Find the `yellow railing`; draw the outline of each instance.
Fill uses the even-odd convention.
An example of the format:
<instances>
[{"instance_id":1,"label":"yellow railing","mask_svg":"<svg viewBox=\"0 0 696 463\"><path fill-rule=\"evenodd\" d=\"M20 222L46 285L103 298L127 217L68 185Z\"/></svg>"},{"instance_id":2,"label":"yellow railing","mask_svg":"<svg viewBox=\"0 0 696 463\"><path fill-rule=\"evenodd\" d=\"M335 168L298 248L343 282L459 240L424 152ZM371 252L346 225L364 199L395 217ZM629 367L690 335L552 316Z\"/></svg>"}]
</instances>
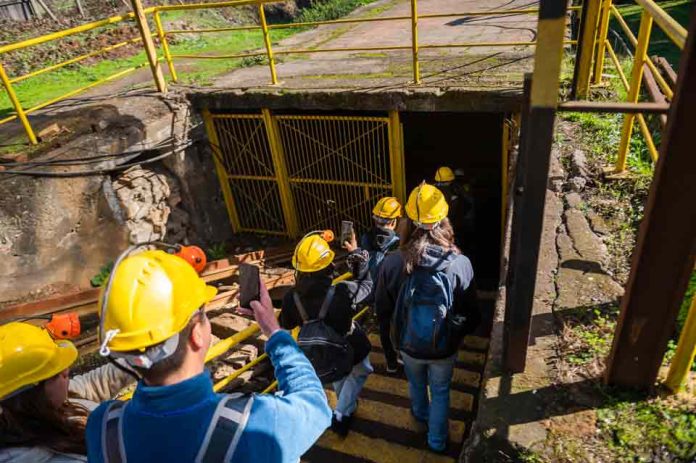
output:
<instances>
[{"instance_id":1,"label":"yellow railing","mask_svg":"<svg viewBox=\"0 0 696 463\"><path fill-rule=\"evenodd\" d=\"M648 56L648 48L653 24L657 24L676 46L683 49L688 32L652 0L634 0L642 9L639 32L637 38L633 33L617 7L612 4L612 0L601 0L601 17L596 35L597 55L595 59L594 76L593 83L601 83L605 55L609 56L616 70L622 85L627 93L627 103L637 103L640 97L645 65L647 66L664 96L670 102L673 97L673 90ZM615 169L616 173L625 171L634 122L637 121L648 151L654 162L658 158L658 149L643 113L627 113L624 119ZM607 38L611 18L616 21L629 43L635 50L630 78L626 76L619 58L611 43ZM594 40L582 45L586 47L586 56L592 56L591 50L596 46Z\"/></svg>"},{"instance_id":2,"label":"yellow railing","mask_svg":"<svg viewBox=\"0 0 696 463\"><path fill-rule=\"evenodd\" d=\"M163 93L166 89L159 64L162 60L166 61L172 81L177 82L178 76L174 63L175 59L235 59L265 55L269 67L271 84L278 84L275 56L306 53L390 51L411 51L413 58L413 83L421 83L419 59L419 49L528 46L534 46L536 41L467 42L443 44L421 44L418 39L419 20L442 18L525 15L538 14L538 8L525 8L505 10L468 11L450 13L418 14L417 0L411 0L410 15L303 22L280 24L267 24L263 6L267 3L275 3L281 0L242 0L142 8L139 0L133 0L137 7L135 12L113 17L57 32L10 44L0 47L0 62L4 54L126 21L135 21L140 30L141 37L117 43L40 69L21 76L9 77L0 64L0 79L7 92L14 114L0 120L0 125L18 119L24 128L30 143L39 143L27 116L54 103L61 101L109 81L115 80L150 64L157 89ZM136 43L141 43L149 61L128 68L94 82L28 108L23 106L14 88L14 84L85 60ZM400 45L360 47L308 48L273 50L272 31L290 28L302 28L336 24L350 24L407 20L411 26L411 43ZM173 54L167 37L181 34L260 30L263 37L263 49L253 50L242 53L219 55ZM165 30L161 15L170 12L245 6L258 5L259 24L229 27L188 30ZM157 58L146 17L151 14L162 55ZM577 41L569 40L566 44L573 44Z\"/></svg>"},{"instance_id":3,"label":"yellow railing","mask_svg":"<svg viewBox=\"0 0 696 463\"><path fill-rule=\"evenodd\" d=\"M57 63L26 74L14 77L9 77L1 63L2 56L11 52L54 41L78 34L90 31L110 25L133 20L135 16L134 12L122 15L115 16L68 29L18 42L0 46L0 79L6 90L11 103L15 110L15 114L0 120L0 125L18 119L19 119L25 130L29 140L33 145L38 142L37 138L27 116L32 113L59 101L69 98L77 94L106 82L117 79L146 65L147 63L130 67L112 75L105 77L85 86L70 91L66 93L28 108L24 108L19 99L14 88L14 84L36 76L63 68L70 65L79 63L89 58L109 52L128 45L141 42L142 38L134 38L101 48L92 52ZM152 8L146 11L151 12Z\"/></svg>"}]
</instances>

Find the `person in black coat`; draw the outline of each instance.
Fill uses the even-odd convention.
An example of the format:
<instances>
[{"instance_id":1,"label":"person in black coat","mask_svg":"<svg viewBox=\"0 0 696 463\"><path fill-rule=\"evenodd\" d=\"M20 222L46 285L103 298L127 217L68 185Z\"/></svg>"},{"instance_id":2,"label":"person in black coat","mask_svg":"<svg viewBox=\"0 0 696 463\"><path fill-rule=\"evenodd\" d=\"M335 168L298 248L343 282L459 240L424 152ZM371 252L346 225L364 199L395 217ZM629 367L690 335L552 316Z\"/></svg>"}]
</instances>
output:
<instances>
[{"instance_id":1,"label":"person in black coat","mask_svg":"<svg viewBox=\"0 0 696 463\"><path fill-rule=\"evenodd\" d=\"M324 322L340 335L345 337L353 351L353 369L346 377L332 384L338 397L332 420L332 429L340 435L347 435L357 403L357 398L368 376L373 370L368 355L372 347L366 334L353 317L361 308L361 304L372 293L373 283L368 270L368 253L358 248L354 235L350 241L343 244L349 252L346 262L353 275L352 279L336 283ZM310 320L317 318L332 285L335 268L333 261L334 253L327 242L317 233L306 235L297 246L293 258L293 266L297 270L295 287L284 296L280 318L280 325L287 330L303 325L303 319L297 307L295 293L300 301Z\"/></svg>"}]
</instances>

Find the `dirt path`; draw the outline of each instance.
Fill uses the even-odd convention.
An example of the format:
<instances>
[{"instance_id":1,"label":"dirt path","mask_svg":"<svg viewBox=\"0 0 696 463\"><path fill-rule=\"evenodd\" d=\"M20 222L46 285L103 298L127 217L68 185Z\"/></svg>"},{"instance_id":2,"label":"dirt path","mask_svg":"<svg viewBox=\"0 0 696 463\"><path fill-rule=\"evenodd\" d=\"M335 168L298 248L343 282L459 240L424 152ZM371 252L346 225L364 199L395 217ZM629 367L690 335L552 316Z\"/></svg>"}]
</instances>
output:
<instances>
[{"instance_id":1,"label":"dirt path","mask_svg":"<svg viewBox=\"0 0 696 463\"><path fill-rule=\"evenodd\" d=\"M322 26L310 31L293 36L275 46L274 50L282 61L277 67L281 88L296 89L380 89L409 86L412 82L411 23L405 20ZM419 58L424 87L476 86L480 88L518 88L524 72L531 69L532 46L494 46L447 48L427 48L446 44L508 42L528 42L536 39L536 14L517 14L486 17L446 18L428 18L419 20ZM536 7L538 2L526 0L494 0L486 2L484 9L478 0L427 0L419 3L419 15L476 11L510 10ZM236 70L216 80L214 88L245 88L266 86L271 82L267 65ZM410 2L406 0L382 0L354 12L350 17L397 17L410 15ZM309 50L318 48L374 48L366 51L315 53L307 53L299 56L282 54L288 50ZM385 50L386 47L408 47L404 50Z\"/></svg>"}]
</instances>

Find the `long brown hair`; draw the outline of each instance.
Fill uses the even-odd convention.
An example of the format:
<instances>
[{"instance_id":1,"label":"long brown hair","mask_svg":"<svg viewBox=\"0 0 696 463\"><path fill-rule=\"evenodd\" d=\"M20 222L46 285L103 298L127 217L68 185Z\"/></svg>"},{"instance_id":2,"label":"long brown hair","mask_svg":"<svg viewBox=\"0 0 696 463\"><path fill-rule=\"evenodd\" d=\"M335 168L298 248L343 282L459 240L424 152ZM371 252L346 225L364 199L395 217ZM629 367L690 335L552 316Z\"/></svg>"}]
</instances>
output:
<instances>
[{"instance_id":1,"label":"long brown hair","mask_svg":"<svg viewBox=\"0 0 696 463\"><path fill-rule=\"evenodd\" d=\"M454 232L448 218L444 218L437 226L429 230L416 227L410 219L406 220L401 230L401 248L405 265L406 273L410 274L419 265L428 244L442 247L446 251L453 252L459 254L460 252L458 248L454 243Z\"/></svg>"},{"instance_id":2,"label":"long brown hair","mask_svg":"<svg viewBox=\"0 0 696 463\"><path fill-rule=\"evenodd\" d=\"M87 409L79 405L67 401L59 407L52 406L44 390L45 382L38 385L5 400L1 402L0 425L0 448L15 447L46 447L57 452L86 455L85 430L86 420L89 413Z\"/></svg>"}]
</instances>

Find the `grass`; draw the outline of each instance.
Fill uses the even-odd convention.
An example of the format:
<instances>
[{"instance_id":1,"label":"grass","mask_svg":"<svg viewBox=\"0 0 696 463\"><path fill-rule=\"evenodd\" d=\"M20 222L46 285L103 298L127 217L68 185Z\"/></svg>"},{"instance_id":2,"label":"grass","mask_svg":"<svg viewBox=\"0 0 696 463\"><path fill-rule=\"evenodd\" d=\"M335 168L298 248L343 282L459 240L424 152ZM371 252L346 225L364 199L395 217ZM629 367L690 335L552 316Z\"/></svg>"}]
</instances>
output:
<instances>
[{"instance_id":1,"label":"grass","mask_svg":"<svg viewBox=\"0 0 696 463\"><path fill-rule=\"evenodd\" d=\"M657 55L665 57L676 70L679 64L680 52L679 48L675 45L657 25L654 25L652 30L651 39L648 51L650 55ZM669 0L656 2L678 22L687 28L693 6L693 0ZM617 7L636 37L637 36L641 18L642 8L633 1L628 4L622 5L617 5ZM613 21L612 27L619 31L620 26Z\"/></svg>"},{"instance_id":2,"label":"grass","mask_svg":"<svg viewBox=\"0 0 696 463\"><path fill-rule=\"evenodd\" d=\"M660 461L691 462L696 456L696 414L689 408L689 404L658 398L645 400L641 397L634 397L625 393L620 395L610 395L608 403L597 411L598 429L604 440L613 452L617 462L651 462Z\"/></svg>"}]
</instances>

